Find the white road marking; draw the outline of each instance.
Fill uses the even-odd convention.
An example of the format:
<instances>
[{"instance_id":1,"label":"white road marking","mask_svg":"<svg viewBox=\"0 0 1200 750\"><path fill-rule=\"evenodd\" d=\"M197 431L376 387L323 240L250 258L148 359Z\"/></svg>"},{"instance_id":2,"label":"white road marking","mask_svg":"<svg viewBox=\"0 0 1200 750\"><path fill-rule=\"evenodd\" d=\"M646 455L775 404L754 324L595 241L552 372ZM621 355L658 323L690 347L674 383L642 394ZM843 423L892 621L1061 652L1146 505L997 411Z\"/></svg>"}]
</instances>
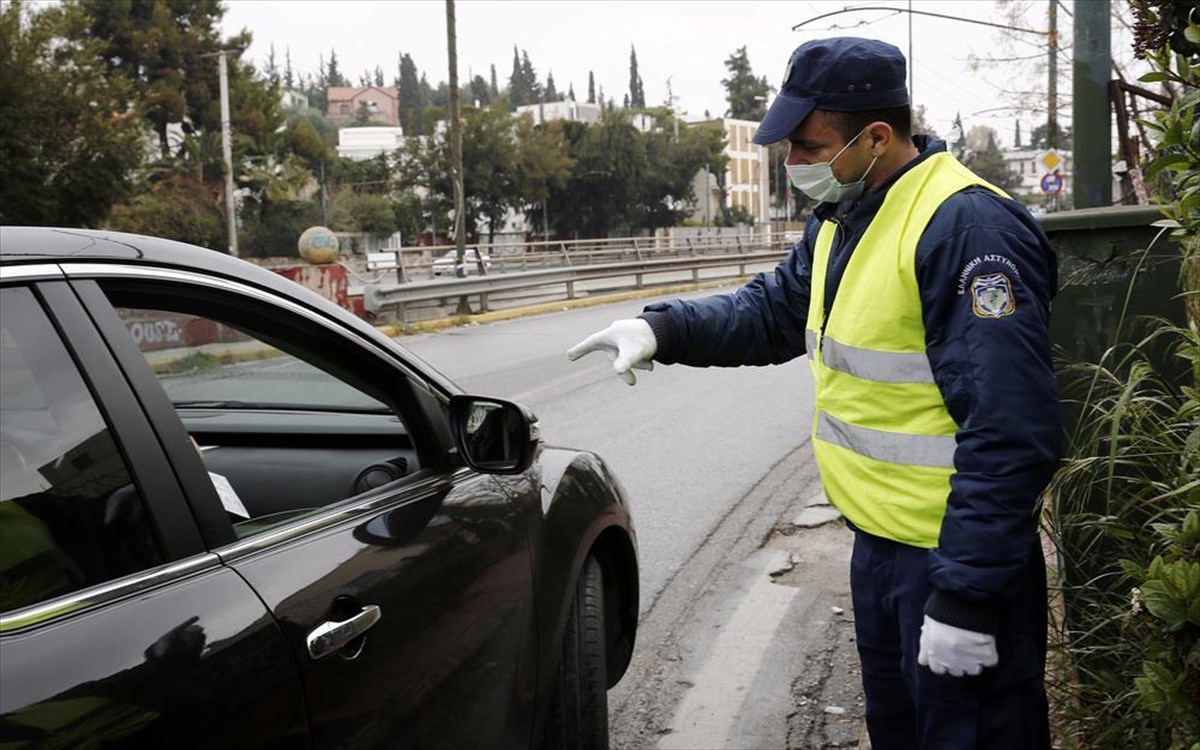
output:
<instances>
[{"instance_id":1,"label":"white road marking","mask_svg":"<svg viewBox=\"0 0 1200 750\"><path fill-rule=\"evenodd\" d=\"M774 636L799 589L772 583L767 572L780 564L777 557L764 556L765 564L716 639L707 660L691 680L693 684L684 695L672 719L671 730L656 746L663 750L702 748L723 748L727 746L730 730L739 714Z\"/></svg>"}]
</instances>

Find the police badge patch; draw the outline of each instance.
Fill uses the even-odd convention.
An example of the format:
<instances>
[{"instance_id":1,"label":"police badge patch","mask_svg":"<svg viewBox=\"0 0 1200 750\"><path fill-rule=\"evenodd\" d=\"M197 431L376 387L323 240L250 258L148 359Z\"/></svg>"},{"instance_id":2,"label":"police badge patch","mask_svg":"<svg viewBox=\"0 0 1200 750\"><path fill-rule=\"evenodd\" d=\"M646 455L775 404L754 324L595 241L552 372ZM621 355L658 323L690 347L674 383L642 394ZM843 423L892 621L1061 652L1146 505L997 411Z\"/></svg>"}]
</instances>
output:
<instances>
[{"instance_id":1,"label":"police badge patch","mask_svg":"<svg viewBox=\"0 0 1200 750\"><path fill-rule=\"evenodd\" d=\"M1015 298L1009 278L1003 273L976 276L971 282L972 304L974 315L983 318L998 318L1010 315L1015 312L1016 306Z\"/></svg>"}]
</instances>

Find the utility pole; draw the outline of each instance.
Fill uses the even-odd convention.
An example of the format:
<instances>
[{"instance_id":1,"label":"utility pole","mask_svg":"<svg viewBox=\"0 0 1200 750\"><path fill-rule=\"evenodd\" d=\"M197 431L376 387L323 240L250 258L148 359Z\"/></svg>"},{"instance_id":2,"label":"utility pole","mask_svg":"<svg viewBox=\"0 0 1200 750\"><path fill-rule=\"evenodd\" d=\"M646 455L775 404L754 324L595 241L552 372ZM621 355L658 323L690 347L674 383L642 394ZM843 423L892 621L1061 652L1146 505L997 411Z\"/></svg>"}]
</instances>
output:
<instances>
[{"instance_id":1,"label":"utility pole","mask_svg":"<svg viewBox=\"0 0 1200 750\"><path fill-rule=\"evenodd\" d=\"M1048 67L1048 105L1047 142L1049 149L1054 150L1058 147L1057 130L1057 54L1058 50L1057 11L1058 0L1050 0L1049 5Z\"/></svg>"},{"instance_id":2,"label":"utility pole","mask_svg":"<svg viewBox=\"0 0 1200 750\"><path fill-rule=\"evenodd\" d=\"M322 226L328 226L328 206L325 171L325 162L323 157L320 162L319 182L320 186L321 216Z\"/></svg>"},{"instance_id":3,"label":"utility pole","mask_svg":"<svg viewBox=\"0 0 1200 750\"><path fill-rule=\"evenodd\" d=\"M1111 0L1090 0L1076 4L1074 19L1073 115L1074 209L1108 206L1112 203L1112 170L1109 83L1111 76L1111 37L1110 18Z\"/></svg>"},{"instance_id":4,"label":"utility pole","mask_svg":"<svg viewBox=\"0 0 1200 750\"><path fill-rule=\"evenodd\" d=\"M910 101L915 101L914 85L913 38L913 21L912 0L908 0L908 12L907 16L908 28L908 57L906 62L908 69L908 81L909 97ZM1052 4L1056 0L1051 0Z\"/></svg>"},{"instance_id":5,"label":"utility pole","mask_svg":"<svg viewBox=\"0 0 1200 750\"><path fill-rule=\"evenodd\" d=\"M232 50L222 49L217 54L219 65L220 107L225 185L225 200L227 213L229 254L234 257L238 257L237 223L233 173L231 142L231 128L228 83L227 54Z\"/></svg>"},{"instance_id":6,"label":"utility pole","mask_svg":"<svg viewBox=\"0 0 1200 750\"><path fill-rule=\"evenodd\" d=\"M710 181L709 164L705 163L705 224L706 230L710 225L711 220L710 203L711 192L710 185Z\"/></svg>"},{"instance_id":7,"label":"utility pole","mask_svg":"<svg viewBox=\"0 0 1200 750\"><path fill-rule=\"evenodd\" d=\"M454 181L455 215L456 275L462 277L466 275L465 262L465 201L463 177L462 137L461 130L457 67L455 5L453 0L446 0L446 12L451 120L450 125L452 164ZM459 300L457 313L462 314L471 314L466 296L461 296Z\"/></svg>"}]
</instances>

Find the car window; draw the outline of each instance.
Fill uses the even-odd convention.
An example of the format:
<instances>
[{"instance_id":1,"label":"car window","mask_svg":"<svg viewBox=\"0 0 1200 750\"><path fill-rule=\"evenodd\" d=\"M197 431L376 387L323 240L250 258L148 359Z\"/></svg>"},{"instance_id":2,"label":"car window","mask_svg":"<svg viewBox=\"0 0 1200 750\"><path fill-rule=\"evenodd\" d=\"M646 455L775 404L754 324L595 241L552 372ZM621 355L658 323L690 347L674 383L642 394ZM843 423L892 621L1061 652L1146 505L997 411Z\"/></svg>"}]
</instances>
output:
<instances>
[{"instance_id":1,"label":"car window","mask_svg":"<svg viewBox=\"0 0 1200 750\"><path fill-rule=\"evenodd\" d=\"M419 467L418 456L397 409L383 390L371 390L377 383L348 362L337 347L350 345L320 337L319 331L297 316L265 322L263 318L284 314L277 309L255 316L246 307L247 299L190 298L177 304L159 292L142 294L125 290L109 294L117 313L153 371L199 453L238 538L245 538L315 513L331 505L412 475Z\"/></svg>"},{"instance_id":2,"label":"car window","mask_svg":"<svg viewBox=\"0 0 1200 750\"><path fill-rule=\"evenodd\" d=\"M117 311L174 405L178 407L219 406L230 409L345 410L388 413L388 406L316 367L238 328L203 316L159 310L121 307Z\"/></svg>"},{"instance_id":3,"label":"car window","mask_svg":"<svg viewBox=\"0 0 1200 750\"><path fill-rule=\"evenodd\" d=\"M158 565L165 560L141 496L104 419L75 364L32 292L24 288L0 289L0 612L7 612Z\"/></svg>"}]
</instances>

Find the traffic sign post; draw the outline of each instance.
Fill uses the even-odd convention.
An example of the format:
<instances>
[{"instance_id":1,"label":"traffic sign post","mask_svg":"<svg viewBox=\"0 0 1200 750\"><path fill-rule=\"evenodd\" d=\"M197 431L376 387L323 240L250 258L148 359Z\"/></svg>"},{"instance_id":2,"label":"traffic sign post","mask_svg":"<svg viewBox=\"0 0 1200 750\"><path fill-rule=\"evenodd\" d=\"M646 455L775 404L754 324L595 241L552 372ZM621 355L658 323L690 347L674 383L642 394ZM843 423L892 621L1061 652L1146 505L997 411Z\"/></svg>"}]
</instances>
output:
<instances>
[{"instance_id":1,"label":"traffic sign post","mask_svg":"<svg viewBox=\"0 0 1200 750\"><path fill-rule=\"evenodd\" d=\"M1064 185L1063 177L1057 173L1050 173L1043 176L1040 183L1042 191L1049 195L1056 195L1061 191Z\"/></svg>"}]
</instances>

